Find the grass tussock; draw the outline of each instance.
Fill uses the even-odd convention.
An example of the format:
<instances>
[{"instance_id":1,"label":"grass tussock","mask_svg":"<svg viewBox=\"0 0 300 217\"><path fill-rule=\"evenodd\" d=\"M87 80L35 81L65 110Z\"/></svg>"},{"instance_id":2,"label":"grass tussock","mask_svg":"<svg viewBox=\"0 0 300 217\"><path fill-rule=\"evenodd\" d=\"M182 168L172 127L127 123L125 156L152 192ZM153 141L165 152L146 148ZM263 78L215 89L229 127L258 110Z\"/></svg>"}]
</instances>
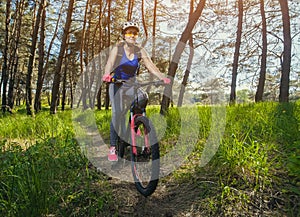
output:
<instances>
[{"instance_id":1,"label":"grass tussock","mask_svg":"<svg viewBox=\"0 0 300 217\"><path fill-rule=\"evenodd\" d=\"M299 216L300 204L300 122L300 103L281 104L275 103L259 103L257 104L248 104L232 106L226 108L226 128L217 152L209 163L205 167L200 166L195 163L203 153L203 147L206 142L199 142L185 167L181 168L175 175L179 177L178 181L189 181L199 183L199 187L204 193L199 195L198 202L200 207L204 208L202 214L212 216ZM202 113L203 108L205 113L206 108L200 107L198 112ZM208 120L204 127L211 125Z\"/></svg>"},{"instance_id":2,"label":"grass tussock","mask_svg":"<svg viewBox=\"0 0 300 217\"><path fill-rule=\"evenodd\" d=\"M97 173L82 153L77 143L73 138L72 124L70 118L70 112L65 112L52 117L45 113L38 114L36 117L29 117L22 115L16 114L12 117L3 117L1 123L6 123L7 128L1 127L0 158L0 216L7 216L95 216L108 211L112 203L111 190L110 186L106 182L107 177L102 174ZM16 129L11 131L8 129Z\"/></svg>"}]
</instances>

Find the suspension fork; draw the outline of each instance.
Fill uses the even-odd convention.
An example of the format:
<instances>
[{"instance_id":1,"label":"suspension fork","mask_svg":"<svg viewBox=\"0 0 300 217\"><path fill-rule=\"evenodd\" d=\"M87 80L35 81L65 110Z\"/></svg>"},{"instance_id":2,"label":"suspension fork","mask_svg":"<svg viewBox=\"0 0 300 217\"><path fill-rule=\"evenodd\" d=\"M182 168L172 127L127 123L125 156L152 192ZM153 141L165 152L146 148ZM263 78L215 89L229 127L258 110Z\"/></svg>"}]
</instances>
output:
<instances>
[{"instance_id":1,"label":"suspension fork","mask_svg":"<svg viewBox=\"0 0 300 217\"><path fill-rule=\"evenodd\" d=\"M142 113L144 114L133 114L133 112L130 112L131 121L130 122L131 136L132 142L132 146L133 154L137 155L137 151L136 140L135 134L138 132L135 132L135 118L137 118L139 116L145 116L145 112ZM144 128L144 139L145 145L146 146L142 147L144 151L144 148L147 148L148 151L150 147L149 139L149 135L146 128Z\"/></svg>"},{"instance_id":2,"label":"suspension fork","mask_svg":"<svg viewBox=\"0 0 300 217\"><path fill-rule=\"evenodd\" d=\"M134 155L137 155L137 150L135 138L135 125L134 120L136 116L136 114L135 116L131 110L130 115L130 123L131 137L132 151Z\"/></svg>"}]
</instances>

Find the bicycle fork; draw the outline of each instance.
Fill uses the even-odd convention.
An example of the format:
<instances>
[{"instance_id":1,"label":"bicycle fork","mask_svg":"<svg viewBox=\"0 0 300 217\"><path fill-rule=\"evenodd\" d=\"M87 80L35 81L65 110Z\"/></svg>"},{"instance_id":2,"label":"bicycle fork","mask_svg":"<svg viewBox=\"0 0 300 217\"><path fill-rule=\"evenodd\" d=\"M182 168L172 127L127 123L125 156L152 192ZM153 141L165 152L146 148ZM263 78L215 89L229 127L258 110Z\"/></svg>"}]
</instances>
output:
<instances>
[{"instance_id":1,"label":"bicycle fork","mask_svg":"<svg viewBox=\"0 0 300 217\"><path fill-rule=\"evenodd\" d=\"M144 114L133 114L131 111L131 118L130 127L131 131L132 147L132 151L134 155L137 155L137 147L136 136L138 132L139 129L137 128L136 130L135 119L139 116L144 116ZM143 131L144 139L144 145L142 147L142 152L143 154L144 150L150 150L149 147L150 149L149 139L149 135L147 131L146 127L144 127L144 133ZM137 129L137 133L136 131Z\"/></svg>"}]
</instances>

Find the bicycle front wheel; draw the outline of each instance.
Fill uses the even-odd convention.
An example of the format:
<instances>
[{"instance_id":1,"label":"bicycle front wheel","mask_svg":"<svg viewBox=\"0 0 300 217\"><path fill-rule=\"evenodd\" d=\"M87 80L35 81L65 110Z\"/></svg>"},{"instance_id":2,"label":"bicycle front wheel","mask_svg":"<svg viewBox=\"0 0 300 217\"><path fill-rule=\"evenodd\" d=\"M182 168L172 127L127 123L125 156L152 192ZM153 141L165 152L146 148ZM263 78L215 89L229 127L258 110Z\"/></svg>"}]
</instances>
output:
<instances>
[{"instance_id":1,"label":"bicycle front wheel","mask_svg":"<svg viewBox=\"0 0 300 217\"><path fill-rule=\"evenodd\" d=\"M131 166L136 188L140 193L146 197L152 194L155 190L157 186L159 178L160 163L159 162L159 144L156 140L156 137L154 127L150 125L149 120L144 116L137 116L134 121L135 123L135 127L131 129L132 146L131 147Z\"/></svg>"}]
</instances>

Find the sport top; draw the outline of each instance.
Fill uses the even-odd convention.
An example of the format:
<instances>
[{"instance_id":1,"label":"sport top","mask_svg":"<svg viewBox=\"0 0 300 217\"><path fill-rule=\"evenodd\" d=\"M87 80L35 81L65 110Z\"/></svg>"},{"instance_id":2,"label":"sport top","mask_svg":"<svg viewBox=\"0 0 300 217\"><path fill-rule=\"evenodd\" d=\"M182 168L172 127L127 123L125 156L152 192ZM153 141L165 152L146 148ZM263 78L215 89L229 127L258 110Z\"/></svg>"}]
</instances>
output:
<instances>
[{"instance_id":1,"label":"sport top","mask_svg":"<svg viewBox=\"0 0 300 217\"><path fill-rule=\"evenodd\" d=\"M118 65L115 69L113 78L118 79L127 80L135 76L139 67L139 63L138 56L135 52L133 60L129 60L126 55L124 48L125 47L122 47L123 51L123 54L119 64Z\"/></svg>"}]
</instances>

